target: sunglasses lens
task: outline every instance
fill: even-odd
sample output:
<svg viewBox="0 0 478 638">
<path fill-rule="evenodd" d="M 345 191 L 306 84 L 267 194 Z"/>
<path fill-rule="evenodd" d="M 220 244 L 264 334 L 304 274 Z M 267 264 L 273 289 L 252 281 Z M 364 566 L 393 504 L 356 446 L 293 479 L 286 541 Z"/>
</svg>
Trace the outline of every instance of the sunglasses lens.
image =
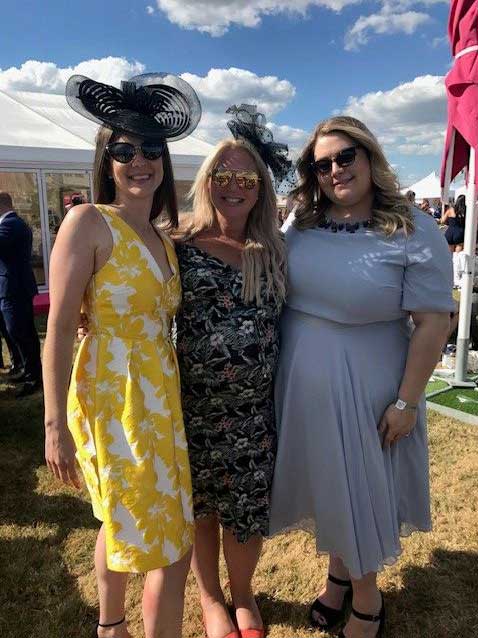
<svg viewBox="0 0 478 638">
<path fill-rule="evenodd" d="M 225 171 L 215 170 L 212 175 L 212 180 L 215 185 L 222 188 L 227 186 L 231 180 L 232 176 L 231 171 Z"/>
<path fill-rule="evenodd" d="M 159 159 L 163 155 L 165 146 L 164 142 L 156 142 L 158 143 L 150 142 L 144 142 L 141 146 L 141 150 L 143 155 L 145 159 L 153 161 Z"/>
<path fill-rule="evenodd" d="M 315 162 L 314 165 L 317 171 L 322 174 L 327 174 L 331 171 L 332 167 L 332 161 L 328 159 L 323 159 L 325 160 L 320 160 Z"/>
<path fill-rule="evenodd" d="M 243 173 L 236 173 L 236 180 L 240 188 L 244 188 L 248 190 L 252 190 L 258 183 L 259 179 L 256 173 L 252 172 L 245 172 Z"/>
<path fill-rule="evenodd" d="M 337 156 L 336 159 L 337 164 L 341 167 L 345 167 L 350 165 L 354 162 L 356 155 L 356 148 L 353 147 L 342 150 Z"/>
<path fill-rule="evenodd" d="M 119 143 L 108 144 L 107 148 L 108 152 L 112 158 L 116 161 L 120 163 L 128 163 L 132 161 L 135 155 L 135 151 L 134 146 L 128 143 L 118 142 Z"/>
</svg>

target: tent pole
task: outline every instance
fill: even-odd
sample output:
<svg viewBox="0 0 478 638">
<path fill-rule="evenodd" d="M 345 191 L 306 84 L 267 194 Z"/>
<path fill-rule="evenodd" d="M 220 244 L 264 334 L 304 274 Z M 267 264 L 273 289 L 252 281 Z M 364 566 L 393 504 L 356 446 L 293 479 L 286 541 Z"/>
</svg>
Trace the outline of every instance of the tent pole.
<svg viewBox="0 0 478 638">
<path fill-rule="evenodd" d="M 477 225 L 476 210 L 476 188 L 475 184 L 476 168 L 476 153 L 474 148 L 470 148 L 468 180 L 466 195 L 466 214 L 464 243 L 465 269 L 463 276 L 463 283 L 461 288 L 457 345 L 455 376 L 453 385 L 477 385 L 467 381 L 467 372 L 468 354 L 470 339 L 470 327 L 472 304 L 473 282 L 475 266 L 475 256 Z"/>
<path fill-rule="evenodd" d="M 449 199 L 449 192 L 451 180 L 451 175 L 453 163 L 454 155 L 454 151 L 455 139 L 456 133 L 453 127 L 449 148 L 449 152 L 447 156 L 445 168 L 444 185 L 442 189 L 442 215 L 444 214 L 445 204 L 447 204 Z"/>
</svg>

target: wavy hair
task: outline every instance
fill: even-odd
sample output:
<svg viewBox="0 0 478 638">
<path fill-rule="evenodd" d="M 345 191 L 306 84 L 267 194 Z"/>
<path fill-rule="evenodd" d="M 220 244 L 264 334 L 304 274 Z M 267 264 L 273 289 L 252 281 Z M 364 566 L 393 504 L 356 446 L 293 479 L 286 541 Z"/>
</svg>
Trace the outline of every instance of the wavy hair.
<svg viewBox="0 0 478 638">
<path fill-rule="evenodd" d="M 190 191 L 189 196 L 193 201 L 192 221 L 178 232 L 177 238 L 181 241 L 189 241 L 205 229 L 211 228 L 217 220 L 217 214 L 210 197 L 209 182 L 211 172 L 217 165 L 222 154 L 229 149 L 243 149 L 252 157 L 260 178 L 258 199 L 249 214 L 245 231 L 246 239 L 242 257 L 242 271 L 243 275 L 242 298 L 246 303 L 254 302 L 259 306 L 263 304 L 262 278 L 265 274 L 265 295 L 267 299 L 272 299 L 280 306 L 285 299 L 286 285 L 286 256 L 284 240 L 278 228 L 277 215 L 277 200 L 269 172 L 265 164 L 253 146 L 244 140 L 227 139 L 220 142 L 205 160 L 199 170 Z"/>
<path fill-rule="evenodd" d="M 350 116 L 337 116 L 319 122 L 297 161 L 297 170 L 299 174 L 299 185 L 292 193 L 296 205 L 294 226 L 300 230 L 316 227 L 318 223 L 324 219 L 331 202 L 321 189 L 315 172 L 312 167 L 316 142 L 319 137 L 336 133 L 345 134 L 357 145 L 364 149 L 370 162 L 373 188 L 372 221 L 373 226 L 389 236 L 401 229 L 408 234 L 414 230 L 414 224 L 411 205 L 401 193 L 398 180 L 387 160 L 376 138 L 362 122 Z"/>
<path fill-rule="evenodd" d="M 93 171 L 94 197 L 94 203 L 105 204 L 111 204 L 115 198 L 115 184 L 109 173 L 110 159 L 106 148 L 107 144 L 118 139 L 122 133 L 102 125 L 98 130 L 96 137 L 96 146 Z M 161 216 L 161 220 L 164 224 L 165 230 L 177 228 L 178 224 L 178 210 L 172 165 L 167 144 L 162 155 L 163 171 L 163 179 L 160 186 L 155 190 L 150 215 L 150 222 Z"/>
</svg>

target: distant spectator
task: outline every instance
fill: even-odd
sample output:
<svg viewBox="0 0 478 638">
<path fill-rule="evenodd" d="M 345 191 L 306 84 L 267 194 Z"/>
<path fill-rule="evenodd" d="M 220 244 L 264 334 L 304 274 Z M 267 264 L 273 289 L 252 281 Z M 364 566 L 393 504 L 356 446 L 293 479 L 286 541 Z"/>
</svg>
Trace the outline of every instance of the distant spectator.
<svg viewBox="0 0 478 638">
<path fill-rule="evenodd" d="M 425 199 L 422 200 L 422 202 L 419 207 L 422 211 L 430 215 L 434 214 L 433 213 L 432 209 L 431 209 L 429 200 L 425 198 Z"/>
<path fill-rule="evenodd" d="M 411 190 L 408 190 L 405 195 L 406 198 L 408 202 L 409 202 L 411 206 L 415 206 L 416 205 L 415 200 L 415 192 Z"/>
<path fill-rule="evenodd" d="M 465 195 L 460 195 L 457 199 L 454 205 L 449 207 L 443 214 L 439 222 L 448 226 L 445 235 L 451 253 L 463 251 L 466 210 Z"/>
<path fill-rule="evenodd" d="M 33 297 L 38 292 L 31 264 L 32 240 L 32 231 L 13 209 L 13 202 L 9 193 L 0 191 L 0 307 L 6 330 L 11 341 L 21 354 L 24 370 L 22 380 L 24 384 L 16 396 L 25 396 L 34 392 L 41 387 L 40 345 L 34 322 Z"/>
<path fill-rule="evenodd" d="M 85 200 L 82 194 L 73 194 L 71 198 L 71 206 L 74 206 L 79 205 L 85 203 Z"/>
</svg>

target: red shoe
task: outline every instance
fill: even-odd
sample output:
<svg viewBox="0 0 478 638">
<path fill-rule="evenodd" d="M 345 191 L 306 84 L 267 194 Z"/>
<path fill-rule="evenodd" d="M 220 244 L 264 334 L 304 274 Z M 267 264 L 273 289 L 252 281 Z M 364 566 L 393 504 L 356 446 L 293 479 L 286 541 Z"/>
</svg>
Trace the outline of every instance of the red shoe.
<svg viewBox="0 0 478 638">
<path fill-rule="evenodd" d="M 239 630 L 240 638 L 265 638 L 265 629 L 263 628 L 259 629 L 255 628 L 251 628 L 247 629 Z"/>
<path fill-rule="evenodd" d="M 239 632 L 235 630 L 233 630 L 221 638 L 241 638 L 241 636 Z M 207 631 L 205 619 L 204 614 L 203 615 L 203 622 L 205 633 L 205 638 L 209 638 Z M 250 638 L 255 638 L 251 636 Z"/>
</svg>

